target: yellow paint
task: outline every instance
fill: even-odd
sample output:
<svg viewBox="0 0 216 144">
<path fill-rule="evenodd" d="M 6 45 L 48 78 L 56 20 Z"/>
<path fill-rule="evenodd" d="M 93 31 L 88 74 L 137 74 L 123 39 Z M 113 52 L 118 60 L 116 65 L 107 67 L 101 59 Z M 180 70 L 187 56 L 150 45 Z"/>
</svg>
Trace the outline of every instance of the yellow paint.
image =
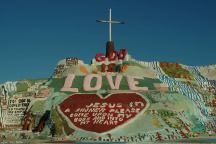
<svg viewBox="0 0 216 144">
<path fill-rule="evenodd" d="M 82 72 L 84 74 L 88 74 L 88 71 L 86 67 L 84 66 L 80 66 L 80 72 Z"/>
<path fill-rule="evenodd" d="M 162 127 L 162 126 L 159 120 L 155 117 L 153 117 L 151 121 L 152 125 L 158 128 Z"/>
<path fill-rule="evenodd" d="M 121 67 L 121 72 L 123 72 L 127 71 L 128 67 L 128 65 L 126 64 Z"/>
</svg>

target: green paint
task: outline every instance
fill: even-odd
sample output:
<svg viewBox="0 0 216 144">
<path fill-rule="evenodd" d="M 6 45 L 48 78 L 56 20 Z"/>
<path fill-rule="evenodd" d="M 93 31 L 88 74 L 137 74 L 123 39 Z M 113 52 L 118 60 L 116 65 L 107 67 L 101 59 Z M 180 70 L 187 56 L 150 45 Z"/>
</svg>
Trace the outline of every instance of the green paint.
<svg viewBox="0 0 216 144">
<path fill-rule="evenodd" d="M 55 124 L 56 128 L 56 134 L 57 136 L 61 136 L 63 133 L 62 128 L 63 126 L 62 121 L 59 114 L 58 113 L 56 109 L 53 109 L 51 112 L 51 118 Z"/>
</svg>

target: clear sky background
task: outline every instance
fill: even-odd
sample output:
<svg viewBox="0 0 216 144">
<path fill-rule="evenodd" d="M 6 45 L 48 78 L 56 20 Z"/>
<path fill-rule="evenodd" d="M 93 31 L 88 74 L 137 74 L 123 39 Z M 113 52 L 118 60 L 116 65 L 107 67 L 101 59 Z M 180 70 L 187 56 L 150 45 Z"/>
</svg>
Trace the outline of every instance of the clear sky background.
<svg viewBox="0 0 216 144">
<path fill-rule="evenodd" d="M 57 62 L 66 57 L 77 57 L 83 60 L 88 64 L 97 52 L 105 52 L 105 44 L 108 39 L 108 25 L 96 23 L 96 19 L 108 19 L 108 8 L 112 8 L 113 19 L 126 21 L 126 25 L 113 25 L 113 38 L 116 49 L 127 48 L 130 54 L 135 58 L 139 60 L 150 61 L 164 61 L 177 62 L 189 65 L 201 65 L 216 64 L 216 0 L 129 0 L 35 0 L 0 0 L 0 83 L 10 80 L 19 80 L 24 79 L 49 77 L 52 73 Z"/>
</svg>

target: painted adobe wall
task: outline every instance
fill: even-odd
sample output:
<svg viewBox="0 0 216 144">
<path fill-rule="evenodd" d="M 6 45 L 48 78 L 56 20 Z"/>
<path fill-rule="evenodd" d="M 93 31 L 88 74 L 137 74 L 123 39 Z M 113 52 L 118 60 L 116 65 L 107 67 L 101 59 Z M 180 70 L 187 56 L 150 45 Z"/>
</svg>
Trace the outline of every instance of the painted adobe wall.
<svg viewBox="0 0 216 144">
<path fill-rule="evenodd" d="M 1 129 L 0 136 L 6 139 L 11 139 L 15 140 L 29 138 L 36 140 L 50 141 L 52 139 L 56 141 L 69 140 L 69 141 L 100 142 L 143 142 L 168 140 L 186 139 L 196 137 L 201 137 L 207 134 L 215 135 L 216 130 L 215 115 L 216 115 L 215 108 L 215 80 L 209 80 L 200 73 L 198 67 L 191 67 L 172 63 L 146 62 L 137 61 L 131 58 L 127 61 L 118 61 L 114 67 L 116 71 L 104 73 L 100 63 L 95 63 L 88 65 L 77 59 L 68 58 L 61 61 L 57 66 L 54 74 L 51 79 L 28 80 L 13 82 L 9 82 L 1 85 L 0 92 L 1 105 L 0 110 L 0 123 Z M 114 70 L 114 68 L 109 69 L 109 64 L 106 70 Z M 132 73 L 135 68 L 136 72 Z M 13 134 L 9 133 L 13 131 Z"/>
</svg>

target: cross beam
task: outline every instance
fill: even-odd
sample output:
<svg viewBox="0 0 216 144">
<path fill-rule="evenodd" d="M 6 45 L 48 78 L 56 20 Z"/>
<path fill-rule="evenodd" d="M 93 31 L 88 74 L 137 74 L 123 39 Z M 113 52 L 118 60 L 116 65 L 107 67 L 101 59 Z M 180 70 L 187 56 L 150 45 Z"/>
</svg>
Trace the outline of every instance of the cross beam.
<svg viewBox="0 0 216 144">
<path fill-rule="evenodd" d="M 95 20 L 98 22 L 104 23 L 108 23 L 109 25 L 109 40 L 111 43 L 112 39 L 112 24 L 124 24 L 124 22 L 122 21 L 112 21 L 112 17 L 111 8 L 109 10 L 109 20 L 108 21 L 106 20 Z"/>
</svg>

